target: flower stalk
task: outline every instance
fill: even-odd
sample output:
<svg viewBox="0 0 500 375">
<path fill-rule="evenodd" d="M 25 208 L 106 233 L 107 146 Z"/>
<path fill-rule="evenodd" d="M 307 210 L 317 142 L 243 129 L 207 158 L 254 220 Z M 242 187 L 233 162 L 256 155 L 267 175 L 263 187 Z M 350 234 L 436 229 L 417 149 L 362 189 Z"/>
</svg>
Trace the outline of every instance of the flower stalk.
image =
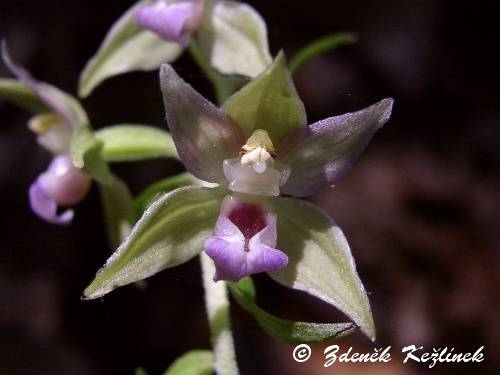
<svg viewBox="0 0 500 375">
<path fill-rule="evenodd" d="M 201 253 L 200 256 L 203 282 L 205 293 L 205 300 L 211 336 L 212 346 L 214 357 L 214 369 L 217 375 L 235 375 L 239 374 L 237 364 L 233 338 L 230 323 L 230 308 L 226 284 L 223 280 L 216 283 L 213 280 L 215 269 L 213 262 L 205 253 Z"/>
</svg>

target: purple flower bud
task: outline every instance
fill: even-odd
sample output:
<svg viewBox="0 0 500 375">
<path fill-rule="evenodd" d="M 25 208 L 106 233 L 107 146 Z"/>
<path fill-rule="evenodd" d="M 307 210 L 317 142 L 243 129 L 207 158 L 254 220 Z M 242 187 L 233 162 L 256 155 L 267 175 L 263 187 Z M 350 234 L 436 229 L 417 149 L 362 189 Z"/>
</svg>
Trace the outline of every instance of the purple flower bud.
<svg viewBox="0 0 500 375">
<path fill-rule="evenodd" d="M 207 254 L 214 261 L 216 268 L 216 273 L 213 281 L 226 280 L 235 282 L 248 275 L 261 272 L 269 272 L 284 268 L 288 262 L 288 258 L 282 251 L 275 249 L 277 239 L 276 216 L 261 205 L 244 203 L 229 195 L 224 200 L 221 206 L 220 215 L 215 226 L 213 235 L 205 243 L 205 250 Z"/>
<path fill-rule="evenodd" d="M 143 6 L 137 9 L 134 15 L 134 19 L 139 27 L 150 30 L 167 40 L 176 42 L 185 48 L 188 43 L 189 36 L 197 30 L 202 18 L 204 1 L 202 0 L 158 0 L 153 4 Z"/>
<path fill-rule="evenodd" d="M 91 179 L 74 166 L 71 159 L 68 155 L 61 155 L 54 158 L 45 172 L 41 174 L 31 186 L 29 190 L 29 197 L 32 210 L 41 218 L 51 223 L 63 225 L 69 224 L 73 219 L 73 210 L 67 210 L 58 216 L 57 211 L 57 206 L 71 206 L 76 204 L 82 200 L 86 195 L 90 187 Z"/>
</svg>

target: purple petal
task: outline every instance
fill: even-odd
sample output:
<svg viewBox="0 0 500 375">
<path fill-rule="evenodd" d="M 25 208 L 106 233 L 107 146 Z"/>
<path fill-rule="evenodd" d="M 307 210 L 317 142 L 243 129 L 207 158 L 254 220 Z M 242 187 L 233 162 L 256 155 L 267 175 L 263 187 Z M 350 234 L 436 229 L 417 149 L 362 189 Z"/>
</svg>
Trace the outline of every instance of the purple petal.
<svg viewBox="0 0 500 375">
<path fill-rule="evenodd" d="M 211 182 L 224 182 L 223 160 L 237 157 L 244 142 L 241 130 L 222 110 L 211 103 L 198 93 L 188 84 L 179 77 L 170 65 L 164 63 L 161 67 L 160 73 L 161 87 L 166 113 L 166 118 L 180 158 L 190 173 L 203 180 Z"/>
<path fill-rule="evenodd" d="M 142 6 L 134 13 L 134 21 L 141 27 L 153 31 L 166 40 L 179 43 L 181 46 L 186 47 L 188 43 L 189 35 L 197 29 L 200 23 L 203 11 L 203 1 L 199 0 L 197 1 L 189 0 L 179 1 L 157 0 L 154 4 Z"/>
<path fill-rule="evenodd" d="M 59 155 L 52 160 L 47 170 L 39 176 L 38 181 L 48 195 L 60 206 L 71 206 L 77 204 L 85 197 L 89 190 L 91 183 L 91 179 L 78 168 L 74 166 L 70 156 L 66 155 Z"/>
<path fill-rule="evenodd" d="M 73 130 L 79 123 L 87 123 L 88 119 L 82 109 L 80 108 L 75 99 L 56 88 L 48 84 L 38 81 L 32 77 L 30 73 L 15 63 L 11 58 L 6 45 L 5 41 L 2 42 L 2 59 L 11 72 L 21 81 L 29 87 L 49 108 L 60 116 L 64 121 L 65 125 L 71 127 Z"/>
<path fill-rule="evenodd" d="M 42 187 L 38 178 L 30 187 L 29 192 L 29 200 L 32 211 L 47 222 L 60 225 L 66 225 L 70 224 L 73 218 L 74 214 L 73 210 L 69 209 L 58 215 L 57 212 L 57 205 L 54 199 L 49 196 Z"/>
<path fill-rule="evenodd" d="M 30 204 L 33 211 L 39 216 L 47 221 L 52 223 L 65 225 L 70 223 L 73 217 L 73 210 L 67 210 L 60 215 L 56 215 L 58 206 L 71 206 L 79 202 L 85 197 L 89 190 L 91 182 L 90 178 L 81 172 L 78 168 L 74 167 L 70 157 L 66 155 L 62 155 L 54 158 L 46 171 L 40 175 L 31 186 L 29 192 Z"/>
<path fill-rule="evenodd" d="M 277 148 L 277 160 L 291 167 L 291 174 L 289 179 L 281 188 L 281 193 L 299 197 L 303 197 L 311 195 L 326 187 L 336 183 L 351 167 L 367 145 L 376 131 L 386 123 L 390 116 L 394 99 L 388 98 L 360 111 L 329 118 L 313 124 L 305 128 L 296 130 L 281 141 Z"/>
<path fill-rule="evenodd" d="M 276 224 L 276 216 L 268 211 L 263 207 L 252 204 L 243 203 L 232 197 L 226 197 L 221 206 L 221 213 L 214 229 L 214 234 L 205 243 L 205 250 L 208 256 L 214 261 L 216 268 L 215 281 L 226 280 L 235 282 L 248 275 L 263 272 L 269 272 L 284 268 L 287 264 L 288 260 L 287 256 L 279 250 L 275 249 L 277 239 Z"/>
</svg>

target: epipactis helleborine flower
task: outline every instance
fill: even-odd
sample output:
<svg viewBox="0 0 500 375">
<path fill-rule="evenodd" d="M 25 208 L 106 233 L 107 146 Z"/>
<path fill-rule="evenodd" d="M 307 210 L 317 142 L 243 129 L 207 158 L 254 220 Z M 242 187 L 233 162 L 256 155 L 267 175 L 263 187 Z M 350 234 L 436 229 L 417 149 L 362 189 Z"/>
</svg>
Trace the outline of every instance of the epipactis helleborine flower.
<svg viewBox="0 0 500 375">
<path fill-rule="evenodd" d="M 10 57 L 4 44 L 2 50 L 2 57 L 5 63 L 14 75 L 37 95 L 40 100 L 47 107 L 48 111 L 34 116 L 29 122 L 28 126 L 37 136 L 37 142 L 52 154 L 53 158 L 47 170 L 40 174 L 29 188 L 29 198 L 31 209 L 41 218 L 53 224 L 66 225 L 72 222 L 74 214 L 73 209 L 67 209 L 58 214 L 58 206 L 65 207 L 70 207 L 80 202 L 86 195 L 90 188 L 91 179 L 73 164 L 70 154 L 70 144 L 72 136 L 76 129 L 78 122 L 87 121 L 84 114 L 73 108 L 73 104 L 66 94 L 52 86 L 36 80 L 25 70 L 14 63 Z"/>
<path fill-rule="evenodd" d="M 188 44 L 189 36 L 198 29 L 202 18 L 204 4 L 204 0 L 158 0 L 151 4 L 145 5 L 138 8 L 134 14 L 134 21 L 141 27 L 152 31 L 167 40 L 176 42 L 185 48 Z"/>
<path fill-rule="evenodd" d="M 215 187 L 183 187 L 163 195 L 150 205 L 127 237 L 86 289 L 83 296 L 89 299 L 100 297 L 116 288 L 148 277 L 164 269 L 184 263 L 204 250 L 215 264 L 214 280 L 236 281 L 247 275 L 264 272 L 282 285 L 306 292 L 337 307 L 347 315 L 371 338 L 376 336 L 367 295 L 356 271 L 355 263 L 345 236 L 324 211 L 314 205 L 302 200 L 279 196 L 306 197 L 334 184 L 353 164 L 373 135 L 389 118 L 394 100 L 386 99 L 360 111 L 330 118 L 308 125 L 303 104 L 297 94 L 283 55 L 279 54 L 273 63 L 260 75 L 231 97 L 219 108 L 203 97 L 177 75 L 171 66 L 164 64 L 160 70 L 161 87 L 166 111 L 166 119 L 180 158 L 189 172 L 201 180 L 219 185 Z"/>
<path fill-rule="evenodd" d="M 266 204 L 267 197 L 276 197 L 282 193 L 299 197 L 308 196 L 333 183 L 350 167 L 376 130 L 386 122 L 390 115 L 393 99 L 386 99 L 362 111 L 327 119 L 305 127 L 296 129 L 274 140 L 279 144 L 275 147 L 266 129 L 255 129 L 245 142 L 242 130 L 234 120 L 199 94 L 180 78 L 170 66 L 164 64 L 161 69 L 161 78 L 168 123 L 180 157 L 188 170 L 197 177 L 203 180 L 227 186 L 230 195 L 223 202 L 213 235 L 205 242 L 205 251 L 214 260 L 217 271 L 214 279 L 236 281 L 245 276 L 260 272 L 271 272 L 285 267 L 287 263 L 286 249 L 276 250 L 276 216 Z M 263 123 L 255 125 L 272 127 L 274 125 Z M 251 196 L 251 203 L 245 202 Z"/>
</svg>

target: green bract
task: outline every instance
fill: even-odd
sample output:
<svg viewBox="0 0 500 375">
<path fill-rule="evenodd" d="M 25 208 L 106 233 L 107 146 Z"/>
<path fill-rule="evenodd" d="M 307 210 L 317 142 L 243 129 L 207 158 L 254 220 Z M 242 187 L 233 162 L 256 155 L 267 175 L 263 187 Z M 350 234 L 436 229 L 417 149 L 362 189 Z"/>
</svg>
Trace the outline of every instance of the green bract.
<svg viewBox="0 0 500 375">
<path fill-rule="evenodd" d="M 331 51 L 345 45 L 351 44 L 357 41 L 357 37 L 356 34 L 345 32 L 339 32 L 333 34 L 327 35 L 313 41 L 300 50 L 293 58 L 290 62 L 289 67 L 291 73 L 295 73 L 303 64 L 315 57 L 325 52 Z"/>
<path fill-rule="evenodd" d="M 105 79 L 124 73 L 139 70 L 148 71 L 157 69 L 161 63 L 174 61 L 182 52 L 182 48 L 175 43 L 165 41 L 155 34 L 149 31 L 141 29 L 134 23 L 133 16 L 136 9 L 142 5 L 152 3 L 152 0 L 143 0 L 133 6 L 112 26 L 96 54 L 89 60 L 80 77 L 79 88 L 79 94 L 82 98 L 87 96 Z"/>
<path fill-rule="evenodd" d="M 118 249 L 97 274 L 95 279 L 84 292 L 84 298 L 91 299 L 99 297 L 118 287 L 143 279 L 165 269 L 183 263 L 192 258 L 202 251 L 204 240 L 208 237 L 217 217 L 219 205 L 223 196 L 221 190 L 196 187 L 183 187 L 164 195 L 148 207 L 144 214 Z"/>
<path fill-rule="evenodd" d="M 211 351 L 205 350 L 193 350 L 184 354 L 173 362 L 171 366 L 162 374 L 164 375 L 209 375 L 213 373 L 213 355 Z"/>
<path fill-rule="evenodd" d="M 369 338 L 375 339 L 375 330 L 367 295 L 356 271 L 354 259 L 346 239 L 342 232 L 324 212 L 316 206 L 306 202 L 290 198 L 275 198 L 272 203 L 278 216 L 278 247 L 286 249 L 289 260 L 288 266 L 282 270 L 270 273 L 271 278 L 288 287 L 304 291 L 338 308 L 353 320 Z"/>
<path fill-rule="evenodd" d="M 96 131 L 95 136 L 103 145 L 101 152 L 104 159 L 109 162 L 126 161 L 132 161 L 158 157 L 177 157 L 176 149 L 170 134 L 163 130 L 151 126 L 134 124 L 119 124 Z"/>
<path fill-rule="evenodd" d="M 199 185 L 198 181 L 194 176 L 189 173 L 181 173 L 181 174 L 169 177 L 156 182 L 152 184 L 145 189 L 134 199 L 135 215 L 137 219 L 141 217 L 143 213 L 150 204 L 163 193 L 172 191 L 182 186 Z"/>
<path fill-rule="evenodd" d="M 241 280 L 237 283 L 229 283 L 229 287 L 232 294 L 235 299 L 248 313 L 252 314 L 259 324 L 267 333 L 275 338 L 291 344 L 320 342 L 337 338 L 350 334 L 357 326 L 352 323 L 344 323 L 328 324 L 297 322 L 281 319 L 268 313 L 259 307 L 256 303 L 255 289 L 252 278 L 248 277 Z"/>
</svg>

